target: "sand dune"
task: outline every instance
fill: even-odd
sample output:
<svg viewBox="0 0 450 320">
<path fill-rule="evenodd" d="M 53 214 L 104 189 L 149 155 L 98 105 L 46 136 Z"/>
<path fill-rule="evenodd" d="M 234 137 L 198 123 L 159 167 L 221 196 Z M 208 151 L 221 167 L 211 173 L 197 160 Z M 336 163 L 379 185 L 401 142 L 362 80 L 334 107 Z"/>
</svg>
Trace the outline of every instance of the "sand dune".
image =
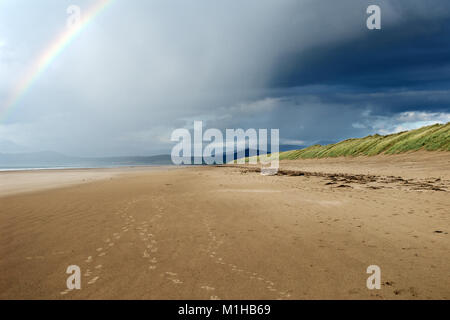
<svg viewBox="0 0 450 320">
<path fill-rule="evenodd" d="M 70 181 L 70 185 L 54 185 L 53 189 L 41 189 L 52 173 L 39 171 L 39 177 L 26 173 L 0 174 L 3 194 L 0 198 L 0 299 L 318 299 L 450 299 L 449 265 L 450 253 L 449 157 L 447 153 L 417 153 L 410 155 L 369 158 L 283 162 L 280 176 L 262 176 L 249 167 L 196 167 L 177 169 L 116 169 L 112 172 L 99 170 L 77 170 L 75 177 L 97 177 L 81 184 L 72 179 L 74 171 L 61 171 L 57 179 Z M 82 270 L 82 289 L 70 291 L 66 289 L 66 267 L 77 264 Z M 368 290 L 366 286 L 366 267 L 374 264 L 380 266 L 382 274 L 382 290 Z M 26 193 L 18 193 L 21 184 L 14 186 L 15 176 L 25 182 L 35 180 Z"/>
</svg>

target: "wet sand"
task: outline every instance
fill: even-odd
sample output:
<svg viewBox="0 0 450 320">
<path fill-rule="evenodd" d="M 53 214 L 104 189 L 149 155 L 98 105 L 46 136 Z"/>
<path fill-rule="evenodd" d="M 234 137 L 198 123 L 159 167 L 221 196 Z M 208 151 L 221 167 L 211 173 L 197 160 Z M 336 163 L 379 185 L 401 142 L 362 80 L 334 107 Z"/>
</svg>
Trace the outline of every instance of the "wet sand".
<svg viewBox="0 0 450 320">
<path fill-rule="evenodd" d="M 252 168 L 239 166 L 223 167 L 154 168 L 73 170 L 0 173 L 0 299 L 450 299 L 450 293 L 450 223 L 449 170 L 450 156 L 446 153 L 418 153 L 409 155 L 335 160 L 282 162 L 279 176 L 262 176 Z M 82 272 L 82 289 L 69 291 L 66 287 L 68 265 L 78 265 Z M 377 265 L 381 268 L 382 290 L 368 290 L 366 285 L 368 265 Z"/>
</svg>

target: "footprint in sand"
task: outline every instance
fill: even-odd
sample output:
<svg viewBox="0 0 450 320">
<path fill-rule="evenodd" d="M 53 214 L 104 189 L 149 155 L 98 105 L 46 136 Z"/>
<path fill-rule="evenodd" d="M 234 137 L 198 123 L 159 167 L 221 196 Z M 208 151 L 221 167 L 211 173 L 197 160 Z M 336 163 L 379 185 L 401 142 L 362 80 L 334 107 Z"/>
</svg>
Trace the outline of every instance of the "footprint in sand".
<svg viewBox="0 0 450 320">
<path fill-rule="evenodd" d="M 183 282 L 178 279 L 170 279 L 173 283 L 178 284 L 182 284 Z"/>
<path fill-rule="evenodd" d="M 67 253 L 64 251 L 56 251 L 58 252 L 54 252 L 51 254 L 56 255 L 61 255 Z"/>
<path fill-rule="evenodd" d="M 166 278 L 172 282 L 172 283 L 177 284 L 182 284 L 184 283 L 180 280 L 174 277 L 178 276 L 177 275 L 177 273 L 169 272 L 165 272 L 165 275 L 169 277 Z M 161 275 L 164 276 L 164 274 Z"/>
<path fill-rule="evenodd" d="M 102 267 L 102 265 L 98 265 L 94 268 L 97 269 L 101 269 Z"/>
<path fill-rule="evenodd" d="M 99 252 L 103 250 L 103 248 L 97 248 L 96 251 Z"/>
<path fill-rule="evenodd" d="M 89 286 L 91 284 L 93 284 L 100 278 L 97 276 L 95 277 L 88 282 Z"/>
<path fill-rule="evenodd" d="M 269 291 L 274 293 L 278 295 L 278 300 L 282 300 L 284 298 L 289 298 L 290 294 L 286 292 L 281 292 L 275 288 L 275 283 L 264 278 L 256 272 L 252 272 L 239 268 L 238 266 L 231 263 L 225 263 L 222 257 L 217 257 L 217 252 L 213 249 L 217 250 L 223 243 L 223 241 L 218 241 L 216 237 L 207 223 L 205 221 L 205 226 L 212 241 L 206 251 L 209 252 L 210 257 L 215 259 L 218 264 L 226 265 L 233 271 L 241 273 L 246 275 L 250 279 L 259 281 L 265 283 L 266 287 L 265 288 Z"/>
<path fill-rule="evenodd" d="M 103 252 L 98 255 L 100 257 L 107 255 L 106 254 L 106 252 Z"/>
<path fill-rule="evenodd" d="M 87 263 L 91 263 L 93 260 L 92 256 L 90 256 L 84 261 Z"/>
<path fill-rule="evenodd" d="M 201 289 L 203 289 L 207 291 L 213 291 L 216 289 L 214 287 L 206 286 L 201 286 Z"/>
<path fill-rule="evenodd" d="M 60 293 L 61 295 L 65 295 L 72 291 L 72 289 L 67 289 L 61 292 Z"/>
</svg>

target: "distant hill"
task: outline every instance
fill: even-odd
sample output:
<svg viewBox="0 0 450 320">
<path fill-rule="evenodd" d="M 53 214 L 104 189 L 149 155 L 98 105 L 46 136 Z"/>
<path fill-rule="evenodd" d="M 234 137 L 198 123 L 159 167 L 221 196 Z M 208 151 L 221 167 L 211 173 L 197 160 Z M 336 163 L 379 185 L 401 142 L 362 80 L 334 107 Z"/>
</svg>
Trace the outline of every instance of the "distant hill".
<svg viewBox="0 0 450 320">
<path fill-rule="evenodd" d="M 261 153 L 264 152 L 264 154 L 270 154 L 271 152 L 271 145 L 268 145 L 268 150 L 264 149 L 251 149 L 247 148 L 239 151 L 244 152 L 245 156 L 245 158 L 249 157 L 250 153 L 259 155 L 261 150 Z M 239 159 L 239 152 L 236 151 L 232 153 L 222 153 L 218 155 L 219 158 L 222 157 L 222 161 L 224 164 L 227 163 L 227 155 L 234 160 Z M 294 145 L 279 145 L 279 150 L 280 152 L 298 149 L 298 148 L 302 146 Z M 195 159 L 199 159 L 192 156 L 191 159 L 191 164 L 195 163 Z M 203 166 L 204 165 L 206 164 L 202 156 L 202 158 L 198 161 L 201 162 Z"/>
<path fill-rule="evenodd" d="M 92 158 L 84 158 L 85 160 L 89 160 L 99 165 L 114 165 L 125 166 L 130 165 L 128 166 L 139 165 L 172 165 L 171 155 L 156 155 L 154 156 L 130 156 L 114 157 Z"/>
<path fill-rule="evenodd" d="M 107 157 L 100 158 L 88 157 L 73 157 L 49 151 L 43 151 L 45 152 L 23 153 L 0 153 L 0 168 L 6 169 L 25 168 L 40 168 L 63 167 L 98 167 L 121 166 L 163 165 L 171 165 L 172 163 L 170 155 L 142 156 Z"/>
<path fill-rule="evenodd" d="M 32 152 L 33 150 L 29 148 L 19 145 L 11 141 L 0 139 L 0 153 L 6 153 L 10 154 L 17 153 L 23 153 Z"/>
<path fill-rule="evenodd" d="M 139 156 L 103 157 L 79 157 L 69 156 L 55 152 L 50 151 L 32 152 L 12 153 L 0 151 L 0 169 L 4 170 L 28 168 L 56 168 L 73 167 L 79 168 L 102 167 L 127 166 L 166 165 L 173 165 L 171 155 Z M 284 145 L 280 145 L 280 151 L 290 150 L 298 148 L 298 146 Z M 246 158 L 251 153 L 249 149 L 244 150 Z M 238 153 L 235 152 L 230 155 L 236 160 Z M 223 162 L 226 163 L 226 154 L 222 154 Z M 194 164 L 194 157 L 191 157 L 191 163 Z M 255 151 L 259 156 L 259 150 Z M 201 158 L 201 163 L 205 164 Z"/>
<path fill-rule="evenodd" d="M 62 164 L 71 163 L 79 158 L 74 158 L 58 153 L 50 151 L 42 151 L 40 152 L 18 153 L 0 153 L 0 165 L 5 166 L 20 166 L 34 164 L 38 165 L 45 164 L 56 164 L 60 163 Z"/>
<path fill-rule="evenodd" d="M 356 139 L 350 139 L 340 142 L 323 146 L 321 145 L 316 145 L 303 149 L 284 152 L 280 152 L 280 160 L 287 160 L 349 156 L 371 156 L 381 154 L 396 154 L 404 152 L 421 150 L 434 151 L 450 151 L 450 122 L 446 124 L 437 124 L 420 128 L 415 130 L 407 131 L 383 136 L 378 134 Z"/>
</svg>

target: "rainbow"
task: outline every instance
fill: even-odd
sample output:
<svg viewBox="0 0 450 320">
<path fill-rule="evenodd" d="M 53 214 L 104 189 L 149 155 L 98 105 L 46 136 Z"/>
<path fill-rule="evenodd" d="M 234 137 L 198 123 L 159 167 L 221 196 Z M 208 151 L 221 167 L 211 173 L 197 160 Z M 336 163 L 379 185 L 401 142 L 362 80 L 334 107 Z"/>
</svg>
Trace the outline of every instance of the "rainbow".
<svg viewBox="0 0 450 320">
<path fill-rule="evenodd" d="M 63 32 L 56 37 L 37 59 L 36 58 L 28 70 L 16 85 L 10 93 L 5 103 L 0 108 L 0 119 L 5 118 L 10 111 L 17 105 L 19 101 L 52 63 L 73 41 L 98 15 L 111 4 L 115 0 L 96 0 L 96 3 L 89 8 L 89 10 L 81 12 L 81 21 L 74 26 L 65 28 Z"/>
</svg>

